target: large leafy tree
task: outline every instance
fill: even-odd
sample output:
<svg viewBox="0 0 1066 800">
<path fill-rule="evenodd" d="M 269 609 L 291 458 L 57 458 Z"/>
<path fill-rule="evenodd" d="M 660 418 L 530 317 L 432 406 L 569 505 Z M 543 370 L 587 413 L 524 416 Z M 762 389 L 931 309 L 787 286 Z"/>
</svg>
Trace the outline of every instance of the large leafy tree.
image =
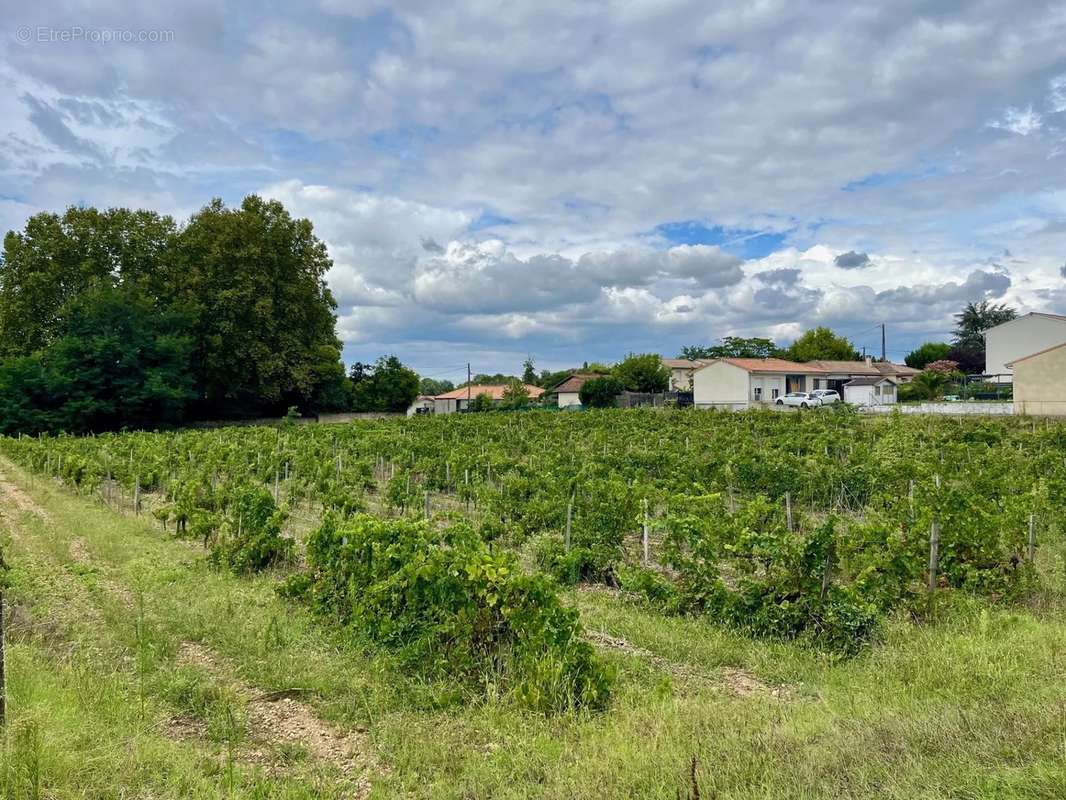
<svg viewBox="0 0 1066 800">
<path fill-rule="evenodd" d="M 948 355 L 952 348 L 950 344 L 935 342 L 925 342 L 906 356 L 904 360 L 906 365 L 919 370 L 924 369 L 927 364 L 947 358 Z"/>
<path fill-rule="evenodd" d="M 440 380 L 422 377 L 420 382 L 419 393 L 423 395 L 434 396 L 446 393 L 452 391 L 455 387 L 454 382 L 447 380 Z"/>
<path fill-rule="evenodd" d="M 105 282 L 76 296 L 62 309 L 58 339 L 30 356 L 10 357 L 0 364 L 0 431 L 9 432 L 69 431 L 74 433 L 125 427 L 151 428 L 179 422 L 194 394 L 188 363 L 193 341 L 185 332 L 186 322 L 179 314 L 158 309 L 137 286 L 113 286 Z"/>
<path fill-rule="evenodd" d="M 613 368 L 613 375 L 619 379 L 626 390 L 636 392 L 665 392 L 669 386 L 670 372 L 664 365 L 660 356 L 656 354 L 630 354 Z"/>
<path fill-rule="evenodd" d="M 743 337 L 727 336 L 722 339 L 720 344 L 708 346 L 691 346 L 683 347 L 679 357 L 692 360 L 734 357 L 735 358 L 767 358 L 780 356 L 781 350 L 771 339 L 757 337 L 747 338 Z"/>
<path fill-rule="evenodd" d="M 803 362 L 815 360 L 856 360 L 859 356 L 853 344 L 847 338 L 837 335 L 830 329 L 826 327 L 817 327 L 807 331 L 790 345 L 785 351 L 785 357 L 795 361 Z"/>
<path fill-rule="evenodd" d="M 970 374 L 983 372 L 985 368 L 985 341 L 984 332 L 995 326 L 1016 318 L 1016 310 L 1004 304 L 993 304 L 988 301 L 969 302 L 961 312 L 955 315 L 956 323 L 952 346 L 946 357 L 958 363 L 963 371 Z"/>
<path fill-rule="evenodd" d="M 217 199 L 197 213 L 179 235 L 177 253 L 165 282 L 170 300 L 192 314 L 194 345 L 192 364 L 202 413 L 228 415 L 283 409 L 291 405 L 312 404 L 327 386 L 337 386 L 344 377 L 335 369 L 340 360 L 340 343 L 335 334 L 335 301 L 324 279 L 332 264 L 324 244 L 315 236 L 310 220 L 292 218 L 281 203 L 252 196 L 246 197 L 239 208 L 228 208 Z"/>
<path fill-rule="evenodd" d="M 354 385 L 352 406 L 355 411 L 364 412 L 376 411 L 387 412 L 396 412 L 405 411 L 418 395 L 420 383 L 417 373 L 403 365 L 396 356 L 382 356 L 371 369 L 363 372 L 363 377 Z"/>
<path fill-rule="evenodd" d="M 78 208 L 70 207 L 63 214 L 41 213 L 30 218 L 21 232 L 10 231 L 5 237 L 0 267 L 0 355 L 26 355 L 53 342 L 60 334 L 64 322 L 62 310 L 83 291 L 98 284 L 122 282 L 141 285 L 150 296 L 158 297 L 162 287 L 162 265 L 170 255 L 176 230 L 174 219 L 145 210 Z"/>
<path fill-rule="evenodd" d="M 954 346 L 969 349 L 984 350 L 984 332 L 993 327 L 1016 318 L 1016 310 L 1004 304 L 993 304 L 986 300 L 968 303 L 961 312 L 955 315 L 956 324 L 953 341 Z"/>
</svg>

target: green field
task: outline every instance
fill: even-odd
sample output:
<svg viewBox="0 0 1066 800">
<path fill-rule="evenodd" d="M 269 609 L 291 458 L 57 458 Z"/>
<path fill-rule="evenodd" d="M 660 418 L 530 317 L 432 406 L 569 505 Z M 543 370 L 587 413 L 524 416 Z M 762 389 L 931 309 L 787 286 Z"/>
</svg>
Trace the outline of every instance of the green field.
<svg viewBox="0 0 1066 800">
<path fill-rule="evenodd" d="M 615 411 L 583 414 L 490 414 L 313 426 L 0 440 L 0 525 L 11 585 L 6 594 L 8 712 L 0 796 L 15 798 L 871 798 L 1057 798 L 1066 795 L 1066 427 L 1028 420 L 866 419 L 853 415 Z M 612 683 L 605 703 L 544 711 L 524 702 L 506 668 L 460 676 L 411 661 L 411 647 L 438 648 L 437 630 L 403 642 L 383 636 L 358 614 L 344 620 L 277 591 L 313 566 L 324 515 L 355 537 L 382 519 L 383 530 L 466 531 L 477 559 L 556 574 L 558 599 L 577 610 L 584 636 Z M 268 542 L 274 525 L 292 553 L 246 570 L 247 536 Z M 940 530 L 937 570 L 930 590 L 928 562 L 931 522 Z M 651 557 L 643 564 L 643 525 Z M 422 601 L 410 593 L 395 608 Z"/>
</svg>

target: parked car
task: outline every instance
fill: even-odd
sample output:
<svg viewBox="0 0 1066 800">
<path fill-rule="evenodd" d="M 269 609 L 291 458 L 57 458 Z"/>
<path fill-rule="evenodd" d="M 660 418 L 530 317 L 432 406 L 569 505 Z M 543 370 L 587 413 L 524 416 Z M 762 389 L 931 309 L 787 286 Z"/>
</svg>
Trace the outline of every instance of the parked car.
<svg viewBox="0 0 1066 800">
<path fill-rule="evenodd" d="M 821 405 L 831 405 L 842 402 L 839 394 L 836 390 L 822 389 L 812 391 L 811 395 L 819 400 Z"/>
<path fill-rule="evenodd" d="M 813 393 L 803 392 L 790 392 L 776 400 L 776 405 L 794 406 L 804 408 L 818 407 L 822 403 Z"/>
</svg>

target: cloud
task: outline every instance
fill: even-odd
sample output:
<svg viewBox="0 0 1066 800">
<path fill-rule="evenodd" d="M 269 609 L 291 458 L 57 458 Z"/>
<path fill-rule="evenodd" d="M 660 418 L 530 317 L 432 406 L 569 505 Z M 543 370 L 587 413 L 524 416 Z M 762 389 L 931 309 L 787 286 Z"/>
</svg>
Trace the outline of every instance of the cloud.
<svg viewBox="0 0 1066 800">
<path fill-rule="evenodd" d="M 1008 107 L 1001 118 L 987 122 L 988 127 L 1000 129 L 1023 136 L 1026 136 L 1041 129 L 1043 125 L 1042 116 L 1033 109 L 1032 105 L 1023 108 Z"/>
<path fill-rule="evenodd" d="M 854 251 L 848 251 L 848 252 L 837 255 L 834 260 L 835 265 L 843 269 L 860 269 L 872 266 L 872 262 L 867 254 Z"/>
<path fill-rule="evenodd" d="M 1065 263 L 1060 267 L 1059 271 L 1060 275 L 1064 278 L 1066 278 L 1066 263 Z"/>
<path fill-rule="evenodd" d="M 168 45 L 36 43 L 0 50 L 0 221 L 17 228 L 33 212 L 77 203 L 148 206 L 183 217 L 217 195 L 233 203 L 252 190 L 275 197 L 313 222 L 335 261 L 330 277 L 350 358 L 409 352 L 431 364 L 456 362 L 455 352 L 501 361 L 534 349 L 547 367 L 616 356 L 619 349 L 664 349 L 730 334 L 789 336 L 811 324 L 833 324 L 848 333 L 886 318 L 900 341 L 948 328 L 961 299 L 994 296 L 1021 309 L 1066 311 L 1056 266 L 1066 245 L 1063 184 L 1066 9 L 1051 3 L 1021 14 L 1010 0 L 958 5 L 948 13 L 898 2 L 843 15 L 826 4 L 769 2 L 709 8 L 696 0 L 600 5 L 514 0 L 505 16 L 472 0 L 440 4 L 337 0 L 264 9 L 248 0 L 196 0 L 164 7 L 112 0 L 93 11 L 98 27 L 173 29 Z M 12 7 L 7 26 L 70 25 L 73 5 Z M 680 247 L 653 234 L 695 220 Z M 730 231 L 767 232 L 758 248 L 729 238 Z"/>
</svg>

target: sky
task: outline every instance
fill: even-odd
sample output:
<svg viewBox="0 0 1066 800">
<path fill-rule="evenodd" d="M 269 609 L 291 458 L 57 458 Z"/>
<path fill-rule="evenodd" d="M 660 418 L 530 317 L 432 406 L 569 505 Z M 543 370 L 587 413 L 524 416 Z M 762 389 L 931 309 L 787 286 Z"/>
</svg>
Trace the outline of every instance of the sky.
<svg viewBox="0 0 1066 800">
<path fill-rule="evenodd" d="M 456 379 L 473 372 L 517 372 L 530 354 L 539 368 L 560 369 L 652 350 L 673 357 L 684 344 L 709 344 L 726 335 L 767 336 L 786 343 L 809 326 L 828 325 L 877 355 L 885 322 L 889 357 L 898 360 L 921 341 L 949 339 L 954 315 L 966 302 L 989 299 L 1026 311 L 1066 311 L 1066 2 L 809 2 L 790 0 L 708 3 L 704 0 L 375 2 L 364 0 L 146 3 L 127 0 L 0 2 L 0 230 L 19 229 L 33 213 L 79 205 L 147 207 L 185 219 L 216 196 L 234 205 L 250 192 L 281 200 L 292 213 L 310 218 L 335 263 L 327 279 L 338 302 L 338 330 L 348 362 L 394 353 L 425 376 Z"/>
</svg>

